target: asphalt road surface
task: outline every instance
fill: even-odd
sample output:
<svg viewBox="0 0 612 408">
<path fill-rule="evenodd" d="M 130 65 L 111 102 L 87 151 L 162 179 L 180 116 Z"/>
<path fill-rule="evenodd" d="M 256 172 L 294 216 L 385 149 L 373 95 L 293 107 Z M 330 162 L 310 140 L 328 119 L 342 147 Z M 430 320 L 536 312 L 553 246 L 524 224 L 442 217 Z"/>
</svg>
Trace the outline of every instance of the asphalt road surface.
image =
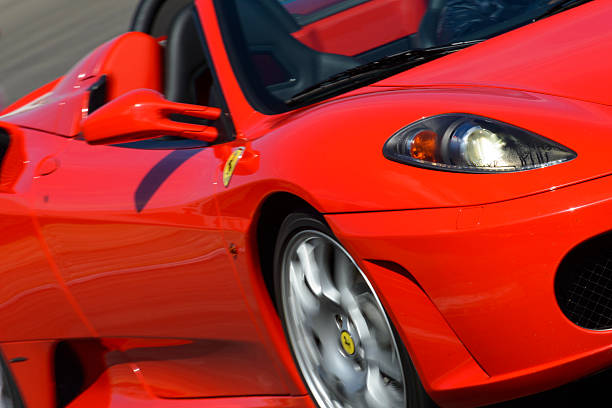
<svg viewBox="0 0 612 408">
<path fill-rule="evenodd" d="M 0 87 L 3 91 L 6 103 L 12 102 L 31 91 L 64 74 L 68 69 L 99 44 L 125 31 L 129 25 L 132 13 L 139 0 L 0 0 Z M 612 373 L 604 373 L 558 389 L 531 397 L 496 406 L 496 408 L 537 407 L 610 407 L 612 403 L 607 392 L 612 383 Z"/>
<path fill-rule="evenodd" d="M 5 102 L 12 102 L 31 91 L 62 75 L 73 65 L 94 48 L 105 41 L 127 30 L 138 0 L 0 0 L 0 87 L 4 90 Z"/>
</svg>

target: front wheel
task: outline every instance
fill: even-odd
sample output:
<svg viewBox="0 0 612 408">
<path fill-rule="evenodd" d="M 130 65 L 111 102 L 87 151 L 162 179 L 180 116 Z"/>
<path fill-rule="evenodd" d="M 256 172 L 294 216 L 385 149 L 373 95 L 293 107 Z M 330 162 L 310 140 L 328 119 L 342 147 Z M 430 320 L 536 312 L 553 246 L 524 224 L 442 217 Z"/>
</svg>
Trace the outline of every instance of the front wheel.
<svg viewBox="0 0 612 408">
<path fill-rule="evenodd" d="M 275 279 L 277 303 L 282 322 L 298 368 L 315 402 L 322 408 L 350 407 L 355 408 L 410 408 L 435 406 L 424 391 L 401 342 L 372 286 L 365 275 L 323 222 L 308 214 L 292 214 L 286 218 L 280 229 L 275 252 Z"/>
</svg>

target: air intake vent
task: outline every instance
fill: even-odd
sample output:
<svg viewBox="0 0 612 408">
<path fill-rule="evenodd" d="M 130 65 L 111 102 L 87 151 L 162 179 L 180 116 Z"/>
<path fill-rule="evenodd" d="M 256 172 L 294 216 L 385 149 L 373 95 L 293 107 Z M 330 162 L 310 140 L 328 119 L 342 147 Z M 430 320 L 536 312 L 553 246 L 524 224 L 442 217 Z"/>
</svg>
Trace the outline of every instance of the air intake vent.
<svg viewBox="0 0 612 408">
<path fill-rule="evenodd" d="M 612 233 L 604 235 L 585 242 L 569 253 L 561 264 L 556 276 L 555 285 L 557 300 L 562 311 L 573 323 L 586 329 L 603 330 L 612 328 Z"/>
</svg>

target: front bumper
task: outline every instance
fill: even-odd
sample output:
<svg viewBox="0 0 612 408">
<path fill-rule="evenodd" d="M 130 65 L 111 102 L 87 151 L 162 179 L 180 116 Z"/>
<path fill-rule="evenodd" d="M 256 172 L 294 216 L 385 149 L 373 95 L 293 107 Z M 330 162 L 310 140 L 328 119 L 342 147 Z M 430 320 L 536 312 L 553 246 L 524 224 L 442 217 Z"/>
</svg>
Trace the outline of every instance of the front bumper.
<svg viewBox="0 0 612 408">
<path fill-rule="evenodd" d="M 510 399 L 551 388 L 612 366 L 612 330 L 594 331 L 583 329 L 570 322 L 561 311 L 555 298 L 554 281 L 558 266 L 569 251 L 582 242 L 612 229 L 612 177 L 604 177 L 568 187 L 510 201 L 470 207 L 326 215 L 327 220 L 337 236 L 373 281 L 413 359 L 426 389 L 439 404 L 446 406 L 474 406 Z"/>
</svg>

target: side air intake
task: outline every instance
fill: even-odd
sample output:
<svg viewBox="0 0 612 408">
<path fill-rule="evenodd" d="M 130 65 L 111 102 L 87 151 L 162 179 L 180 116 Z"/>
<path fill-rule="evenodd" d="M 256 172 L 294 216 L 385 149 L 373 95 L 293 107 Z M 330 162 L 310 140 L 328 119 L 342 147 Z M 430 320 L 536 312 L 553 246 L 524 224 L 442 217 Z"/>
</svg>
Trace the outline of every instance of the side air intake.
<svg viewBox="0 0 612 408">
<path fill-rule="evenodd" d="M 612 329 L 612 232 L 607 234 L 594 238 L 578 246 L 567 255 L 560 266 L 555 279 L 555 290 L 558 303 L 562 311 L 572 322 L 581 327 L 594 330 Z"/>
</svg>

